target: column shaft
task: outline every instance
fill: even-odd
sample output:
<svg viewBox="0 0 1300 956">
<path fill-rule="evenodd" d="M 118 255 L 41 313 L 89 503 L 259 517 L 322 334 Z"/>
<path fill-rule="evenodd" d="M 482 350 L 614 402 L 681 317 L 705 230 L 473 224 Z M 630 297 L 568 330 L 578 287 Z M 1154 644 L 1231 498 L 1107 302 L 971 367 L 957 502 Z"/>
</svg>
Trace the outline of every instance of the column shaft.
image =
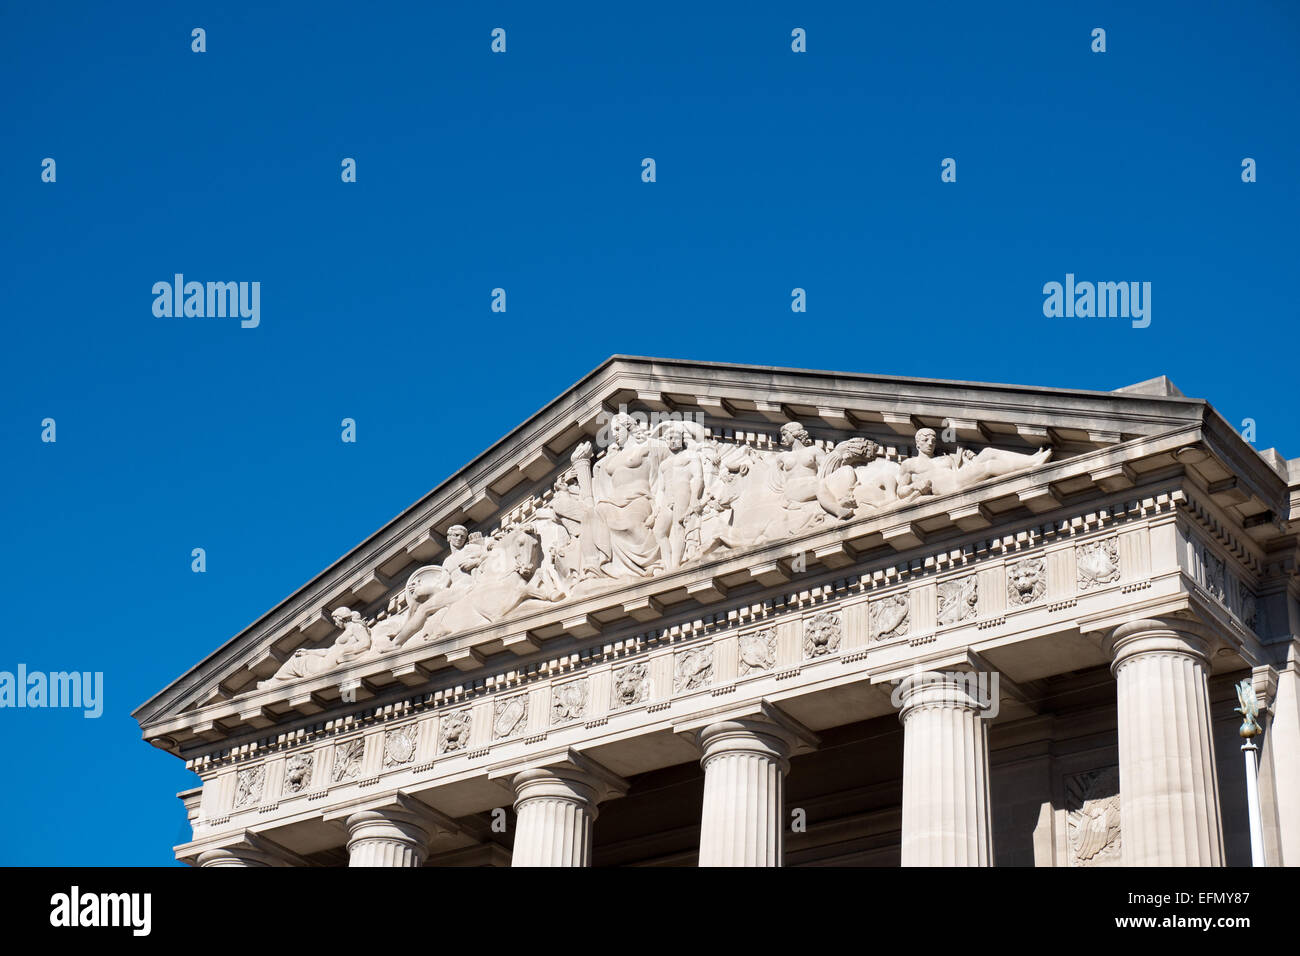
<svg viewBox="0 0 1300 956">
<path fill-rule="evenodd" d="M 1223 866 L 1224 854 L 1207 679 L 1208 641 L 1163 621 L 1143 620 L 1120 626 L 1112 638 L 1113 672 L 1116 677 L 1123 846 L 1124 864 L 1130 866 Z"/>
<path fill-rule="evenodd" d="M 711 724 L 698 732 L 705 778 L 699 860 L 699 866 L 783 866 L 783 782 L 789 767 L 788 758 L 797 740 L 794 734 L 776 723 L 761 719 L 740 719 Z"/>
<path fill-rule="evenodd" d="M 902 701 L 900 717 L 904 727 L 904 754 L 901 859 L 902 866 L 992 866 L 993 859 L 989 777 L 987 723 L 981 716 L 981 703 L 971 693 L 965 675 L 928 673 L 905 679 L 900 689 Z"/>
</svg>

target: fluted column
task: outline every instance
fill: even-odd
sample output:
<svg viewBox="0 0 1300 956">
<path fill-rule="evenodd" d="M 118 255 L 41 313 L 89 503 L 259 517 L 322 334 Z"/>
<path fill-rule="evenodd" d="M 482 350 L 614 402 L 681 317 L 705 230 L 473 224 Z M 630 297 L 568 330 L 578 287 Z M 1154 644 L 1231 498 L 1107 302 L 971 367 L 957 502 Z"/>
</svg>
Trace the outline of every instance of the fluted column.
<svg viewBox="0 0 1300 956">
<path fill-rule="evenodd" d="M 699 857 L 699 866 L 733 866 L 774 867 L 783 865 L 784 814 L 783 809 L 784 779 L 789 770 L 789 758 L 798 745 L 814 746 L 816 738 L 788 719 L 780 719 L 773 707 L 761 714 L 712 722 L 698 730 L 697 740 L 705 776 Z"/>
<path fill-rule="evenodd" d="M 362 810 L 347 816 L 349 867 L 421 867 L 427 855 L 430 833 L 418 822 L 402 811 L 384 810 Z"/>
<path fill-rule="evenodd" d="M 1224 855 L 1207 678 L 1210 641 L 1193 630 L 1194 625 L 1180 621 L 1140 620 L 1117 627 L 1109 642 L 1117 688 L 1117 697 L 1123 857 L 1127 866 L 1222 866 Z"/>
<path fill-rule="evenodd" d="M 982 706 L 965 675 L 952 673 L 923 673 L 904 678 L 898 689 L 904 737 L 901 865 L 906 866 L 992 866 L 993 858 L 989 787 L 987 721 L 981 717 Z"/>
<path fill-rule="evenodd" d="M 198 856 L 196 863 L 198 867 L 266 867 L 274 865 L 261 854 L 246 847 L 222 847 L 205 851 Z"/>
<path fill-rule="evenodd" d="M 582 867 L 591 865 L 593 826 L 600 801 L 626 793 L 627 783 L 590 760 L 571 752 L 556 760 L 510 773 L 509 780 L 516 797 L 514 805 L 516 817 L 512 867 Z"/>
</svg>

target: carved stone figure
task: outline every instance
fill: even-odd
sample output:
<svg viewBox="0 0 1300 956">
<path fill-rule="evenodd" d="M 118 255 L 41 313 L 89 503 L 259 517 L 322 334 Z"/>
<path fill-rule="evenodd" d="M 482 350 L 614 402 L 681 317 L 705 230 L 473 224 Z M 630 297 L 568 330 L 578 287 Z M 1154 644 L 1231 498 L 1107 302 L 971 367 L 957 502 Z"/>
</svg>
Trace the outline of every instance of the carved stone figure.
<svg viewBox="0 0 1300 956">
<path fill-rule="evenodd" d="M 310 785 L 314 764 L 314 753 L 304 753 L 291 756 L 286 763 L 284 788 L 286 793 L 293 794 L 301 792 Z"/>
<path fill-rule="evenodd" d="M 674 691 L 679 693 L 698 689 L 708 685 L 711 681 L 713 665 L 713 651 L 711 645 L 705 645 L 701 647 L 686 650 L 677 654 L 674 661 L 675 669 Z"/>
<path fill-rule="evenodd" d="M 338 607 L 331 616 L 335 625 L 341 632 L 332 645 L 326 648 L 298 648 L 270 679 L 258 682 L 259 689 L 329 671 L 360 658 L 371 649 L 372 641 L 369 628 L 364 624 L 359 613 L 345 607 Z"/>
<path fill-rule="evenodd" d="M 553 688 L 552 695 L 552 723 L 582 719 L 586 714 L 589 690 L 587 677 L 576 680 L 568 681 Z"/>
<path fill-rule="evenodd" d="M 974 619 L 977 613 L 978 595 L 978 575 L 971 574 L 958 579 L 941 582 L 938 586 L 938 612 L 937 623 L 941 626 L 956 624 Z"/>
<path fill-rule="evenodd" d="M 870 603 L 870 619 L 871 633 L 877 642 L 906 635 L 908 630 L 909 602 L 907 594 L 895 594 Z"/>
<path fill-rule="evenodd" d="M 1067 802 L 1067 827 L 1070 850 L 1070 866 L 1094 866 L 1117 865 L 1122 857 L 1120 814 L 1121 808 L 1117 766 L 1068 776 L 1065 782 Z"/>
<path fill-rule="evenodd" d="M 644 701 L 649 697 L 650 685 L 647 666 L 643 663 L 635 663 L 615 670 L 613 674 L 613 704 L 615 708 L 631 706 Z"/>
<path fill-rule="evenodd" d="M 669 453 L 663 442 L 651 439 L 630 415 L 619 414 L 610 423 L 610 444 L 603 455 L 593 463 L 591 443 L 583 442 L 575 450 L 572 459 L 577 471 L 580 495 L 587 505 L 581 529 L 581 577 L 585 579 L 639 577 L 648 576 L 661 566 L 659 546 L 654 534 L 655 517 L 653 488 L 661 462 Z"/>
<path fill-rule="evenodd" d="M 1225 572 L 1225 562 L 1221 559 L 1207 546 L 1202 546 L 1202 555 L 1206 589 L 1217 601 L 1226 602 Z"/>
<path fill-rule="evenodd" d="M 384 742 L 384 767 L 389 768 L 406 764 L 412 761 L 415 755 L 417 742 L 417 726 L 413 724 L 395 728 L 386 732 Z"/>
<path fill-rule="evenodd" d="M 439 743 L 439 753 L 447 753 L 463 750 L 468 746 L 472 722 L 472 716 L 468 708 L 444 715 L 440 722 Z"/>
<path fill-rule="evenodd" d="M 498 621 L 516 612 L 523 613 L 560 599 L 564 596 L 532 580 L 541 563 L 541 546 L 530 526 L 525 525 L 503 534 L 491 548 L 492 570 L 484 569 L 483 573 L 473 579 L 471 586 L 431 615 L 421 629 L 424 640 L 429 641 Z"/>
<path fill-rule="evenodd" d="M 473 572 L 484 559 L 486 548 L 478 541 L 471 541 L 468 530 L 458 523 L 447 530 L 447 539 L 450 551 L 440 566 L 427 566 L 412 573 L 405 587 L 408 609 L 402 625 L 391 638 L 392 645 L 399 648 L 418 633 L 432 616 L 465 595 L 475 583 Z"/>
<path fill-rule="evenodd" d="M 885 506 L 898 500 L 897 486 L 900 469 L 899 463 L 878 457 L 881 449 L 875 442 L 864 438 L 852 438 L 838 444 L 822 465 L 822 480 L 830 496 L 836 500 L 853 502 L 855 514 Z"/>
<path fill-rule="evenodd" d="M 1258 606 L 1256 597 L 1243 583 L 1239 585 L 1240 613 L 1240 618 L 1247 628 L 1256 630 L 1258 622 Z"/>
<path fill-rule="evenodd" d="M 1009 606 L 1025 606 L 1036 603 L 1044 597 L 1046 590 L 1045 560 L 1040 557 L 1032 557 L 1013 562 L 1007 566 L 1007 600 Z"/>
<path fill-rule="evenodd" d="M 1113 537 L 1076 546 L 1077 584 L 1081 592 L 1115 582 L 1119 579 L 1120 573 L 1117 540 Z"/>
<path fill-rule="evenodd" d="M 723 461 L 724 467 L 740 469 L 744 477 L 736 482 L 740 486 L 725 497 L 725 505 L 732 512 L 728 526 L 716 530 L 703 549 L 704 555 L 720 547 L 735 549 L 753 547 L 771 541 L 781 540 L 814 529 L 832 518 L 847 519 L 853 516 L 855 503 L 851 496 L 836 499 L 822 474 L 827 453 L 815 445 L 804 427 L 795 421 L 781 427 L 781 441 L 789 450 L 766 456 L 752 454 Z M 711 490 L 714 506 L 725 506 L 715 487 Z"/>
<path fill-rule="evenodd" d="M 975 454 L 965 449 L 949 455 L 936 455 L 938 437 L 933 428 L 923 428 L 916 431 L 914 439 L 918 455 L 901 462 L 896 492 L 901 500 L 906 501 L 925 496 L 951 494 L 971 487 L 983 481 L 1038 467 L 1051 457 L 1051 449 L 1041 449 L 1032 455 L 1011 452 L 989 447 Z"/>
<path fill-rule="evenodd" d="M 775 665 L 776 658 L 777 630 L 772 626 L 764 629 L 743 634 L 738 638 L 739 652 L 739 672 L 742 677 L 754 672 L 771 670 Z"/>
<path fill-rule="evenodd" d="M 493 739 L 498 740 L 507 738 L 522 730 L 526 725 L 528 706 L 528 694 L 514 695 L 504 699 L 498 698 L 494 703 Z"/>
<path fill-rule="evenodd" d="M 839 649 L 841 634 L 839 615 L 833 612 L 824 612 L 807 619 L 804 625 L 804 657 L 808 659 L 835 654 Z"/>
<path fill-rule="evenodd" d="M 236 777 L 236 792 L 233 807 L 239 809 L 248 806 L 257 806 L 261 801 L 264 788 L 266 772 L 265 763 L 257 766 L 238 770 Z"/>
<path fill-rule="evenodd" d="M 680 568 L 686 553 L 687 537 L 692 523 L 698 535 L 699 517 L 703 507 L 704 463 L 697 441 L 703 438 L 701 428 L 695 440 L 688 440 L 687 422 L 668 422 L 663 439 L 669 453 L 659 464 L 653 490 L 655 515 L 653 529 L 665 571 Z"/>
<path fill-rule="evenodd" d="M 332 780 L 335 784 L 359 777 L 365 746 L 364 738 L 355 738 L 335 747 L 335 757 L 332 776 Z"/>
</svg>

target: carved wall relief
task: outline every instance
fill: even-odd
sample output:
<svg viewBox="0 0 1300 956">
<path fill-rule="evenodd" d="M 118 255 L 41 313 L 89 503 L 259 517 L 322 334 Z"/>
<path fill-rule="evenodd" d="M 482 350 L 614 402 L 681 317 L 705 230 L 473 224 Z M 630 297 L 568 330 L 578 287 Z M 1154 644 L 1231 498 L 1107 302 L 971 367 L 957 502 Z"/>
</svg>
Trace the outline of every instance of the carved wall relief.
<svg viewBox="0 0 1300 956">
<path fill-rule="evenodd" d="M 360 773 L 365 746 L 364 738 L 355 738 L 347 742 L 336 746 L 332 778 L 334 784 L 357 778 Z"/>
<path fill-rule="evenodd" d="M 526 727 L 528 710 L 528 695 L 525 693 L 495 700 L 494 705 L 493 730 L 493 740 L 500 740 L 512 736 Z"/>
<path fill-rule="evenodd" d="M 739 676 L 746 676 L 752 673 L 770 670 L 775 666 L 777 645 L 777 630 L 774 626 L 740 635 L 738 640 L 739 656 Z"/>
<path fill-rule="evenodd" d="M 839 649 L 841 637 L 840 618 L 838 612 L 823 612 L 806 619 L 804 623 L 804 658 L 808 659 L 835 654 Z"/>
<path fill-rule="evenodd" d="M 428 642 L 625 583 L 673 571 L 688 563 L 781 540 L 897 504 L 962 491 L 987 480 L 1038 467 L 1050 457 L 1050 449 L 1029 455 L 989 448 L 938 453 L 937 435 L 926 427 L 915 433 L 916 454 L 901 461 L 888 457 L 873 440 L 854 436 L 830 448 L 813 440 L 801 423 L 789 422 L 780 429 L 780 449 L 769 442 L 718 440 L 697 421 L 668 419 L 648 427 L 632 415 L 619 414 L 608 424 L 608 444 L 600 451 L 584 441 L 573 450 L 570 467 L 548 488 L 523 500 L 485 534 L 455 524 L 447 532 L 448 552 L 439 564 L 417 568 L 383 611 L 369 622 L 348 606 L 331 612 L 338 635 L 329 647 L 300 648 L 260 689 L 325 673 L 359 660 L 388 654 L 413 642 Z"/>
<path fill-rule="evenodd" d="M 464 750 L 468 746 L 472 724 L 472 716 L 469 709 L 464 709 L 444 715 L 440 721 L 439 744 L 439 754 Z"/>
<path fill-rule="evenodd" d="M 1202 559 L 1204 571 L 1204 583 L 1207 590 L 1215 599 L 1222 603 L 1226 603 L 1225 568 L 1225 562 L 1221 559 L 1207 546 L 1202 546 Z"/>
<path fill-rule="evenodd" d="M 236 790 L 234 802 L 234 809 L 258 805 L 261 801 L 265 783 L 266 769 L 265 763 L 257 766 L 238 770 L 236 777 Z"/>
<path fill-rule="evenodd" d="M 937 622 L 939 626 L 956 624 L 975 619 L 977 613 L 978 597 L 978 576 L 973 574 L 964 577 L 939 583 L 938 588 L 938 611 Z"/>
<path fill-rule="evenodd" d="M 678 693 L 695 690 L 710 685 L 713 667 L 713 652 L 711 644 L 706 645 L 681 652 L 676 655 L 674 661 L 674 691 Z"/>
<path fill-rule="evenodd" d="M 416 750 L 418 729 L 416 724 L 411 724 L 392 729 L 386 732 L 384 740 L 384 759 L 383 764 L 386 769 L 410 763 L 414 758 Z"/>
<path fill-rule="evenodd" d="M 580 679 L 568 681 L 554 686 L 552 692 L 552 722 L 557 723 L 582 719 L 586 716 L 589 691 L 589 678 Z"/>
<path fill-rule="evenodd" d="M 1070 850 L 1069 866 L 1097 866 L 1120 865 L 1122 858 L 1119 779 L 1118 768 L 1114 766 L 1068 776 L 1064 779 L 1067 804 L 1067 831 Z"/>
<path fill-rule="evenodd" d="M 635 663 L 616 669 L 613 673 L 613 684 L 612 707 L 615 709 L 632 706 L 648 699 L 650 692 L 650 683 L 647 665 L 643 663 Z"/>
<path fill-rule="evenodd" d="M 310 784 L 314 767 L 314 753 L 309 752 L 295 755 L 289 758 L 286 763 L 284 789 L 287 794 L 296 794 L 306 789 Z"/>
<path fill-rule="evenodd" d="M 906 593 L 884 597 L 870 603 L 870 627 L 873 640 L 882 641 L 903 636 L 908 633 L 909 617 L 909 599 Z"/>
<path fill-rule="evenodd" d="M 1121 572 L 1116 537 L 1110 537 L 1076 546 L 1077 587 L 1079 591 L 1087 591 L 1119 580 Z"/>
<path fill-rule="evenodd" d="M 1240 618 L 1247 628 L 1255 631 L 1259 622 L 1258 605 L 1256 596 L 1247 587 L 1244 583 L 1239 583 L 1239 596 Z"/>
<path fill-rule="evenodd" d="M 1024 606 L 1036 603 L 1044 597 L 1046 592 L 1046 563 L 1043 557 L 1032 557 L 1013 562 L 1007 566 L 1007 601 L 1009 607 Z"/>
</svg>

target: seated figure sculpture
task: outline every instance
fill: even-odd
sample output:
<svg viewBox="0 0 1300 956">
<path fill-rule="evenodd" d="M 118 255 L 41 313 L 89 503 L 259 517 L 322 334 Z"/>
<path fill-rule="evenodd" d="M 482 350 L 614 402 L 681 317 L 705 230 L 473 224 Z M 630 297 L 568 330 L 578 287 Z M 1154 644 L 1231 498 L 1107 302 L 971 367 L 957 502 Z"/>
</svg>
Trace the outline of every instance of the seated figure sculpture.
<svg viewBox="0 0 1300 956">
<path fill-rule="evenodd" d="M 391 646 L 401 646 L 422 629 L 430 617 L 468 592 L 474 582 L 473 573 L 484 559 L 486 550 L 479 541 L 471 541 L 467 529 L 458 523 L 447 530 L 447 540 L 451 551 L 440 565 L 421 568 L 412 573 L 406 584 L 407 612 L 401 626 L 389 639 Z"/>
</svg>

